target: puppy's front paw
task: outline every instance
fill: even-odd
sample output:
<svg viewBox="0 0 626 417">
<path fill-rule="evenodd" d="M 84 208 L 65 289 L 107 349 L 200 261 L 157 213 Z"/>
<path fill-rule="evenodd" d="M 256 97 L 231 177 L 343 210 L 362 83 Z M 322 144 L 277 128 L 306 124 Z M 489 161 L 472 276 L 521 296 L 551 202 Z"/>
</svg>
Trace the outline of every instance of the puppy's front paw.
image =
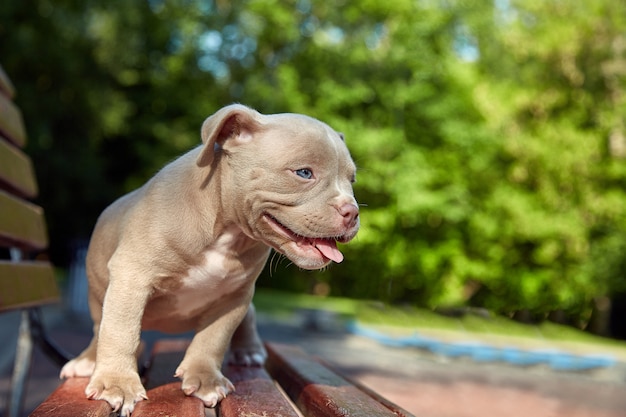
<svg viewBox="0 0 626 417">
<path fill-rule="evenodd" d="M 93 359 L 86 357 L 79 357 L 69 361 L 69 362 L 64 365 L 60 373 L 60 378 L 84 377 L 88 377 L 92 375 L 95 367 L 95 362 Z"/>
<path fill-rule="evenodd" d="M 228 354 L 227 363 L 232 365 L 245 366 L 263 366 L 267 357 L 267 353 L 262 344 L 248 346 L 232 346 Z"/>
<path fill-rule="evenodd" d="M 206 407 L 214 408 L 219 402 L 235 389 L 233 384 L 217 370 L 211 370 L 205 369 L 203 370 L 199 367 L 188 367 L 181 365 L 176 371 L 175 376 L 182 379 L 182 390 L 188 397 L 192 395 L 202 400 Z"/>
<path fill-rule="evenodd" d="M 137 402 L 148 399 L 144 388 L 140 381 L 138 374 L 134 373 L 125 374 L 107 373 L 94 374 L 86 388 L 85 393 L 88 398 L 107 401 L 115 411 L 119 411 L 121 416 L 130 416 Z"/>
</svg>

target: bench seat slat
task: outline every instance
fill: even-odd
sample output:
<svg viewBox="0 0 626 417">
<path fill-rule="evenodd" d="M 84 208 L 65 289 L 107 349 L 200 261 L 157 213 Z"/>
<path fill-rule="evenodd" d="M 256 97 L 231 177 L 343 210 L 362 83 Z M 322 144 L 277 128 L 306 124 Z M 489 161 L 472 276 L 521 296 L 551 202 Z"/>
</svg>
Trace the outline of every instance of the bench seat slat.
<svg viewBox="0 0 626 417">
<path fill-rule="evenodd" d="M 147 391 L 148 400 L 137 403 L 131 417 L 160 417 L 164 416 L 173 417 L 205 417 L 204 404 L 198 398 L 186 396 L 181 389 L 181 382 L 174 382 L 153 388 Z"/>
<path fill-rule="evenodd" d="M 52 416 L 77 417 L 108 417 L 113 413 L 110 405 L 105 401 L 87 399 L 84 392 L 90 378 L 70 378 L 54 391 L 39 407 L 34 410 L 30 417 L 48 417 Z M 163 385 L 152 389 L 147 392 L 149 400 L 137 402 L 131 417 L 205 417 L 204 405 L 198 398 L 185 396 L 180 387 L 180 382 Z"/>
<path fill-rule="evenodd" d="M 262 367 L 248 367 L 228 366 L 224 367 L 224 374 L 234 383 L 236 390 L 224 399 L 215 410 L 218 417 L 299 417 L 374 417 L 414 417 L 408 412 L 381 398 L 375 393 L 369 393 L 333 372 L 323 363 L 309 356 L 298 347 L 271 343 L 266 345 L 269 357 L 266 366 L 270 374 Z M 153 360 L 148 370 L 146 387 L 149 400 L 136 403 L 132 417 L 206 417 L 204 405 L 198 398 L 187 396 L 181 391 L 181 381 L 172 382 L 172 367 L 181 359 L 190 341 L 181 339 L 159 340 L 153 349 Z M 67 380 L 56 390 L 32 413 L 31 417 L 71 416 L 76 417 L 110 417 L 111 407 L 104 401 L 86 399 L 84 393 L 89 378 L 72 378 Z M 279 384 L 293 401 L 294 406 L 274 384 Z M 150 377 L 155 372 L 156 377 Z"/>
<path fill-rule="evenodd" d="M 138 402 L 131 417 L 159 417 L 163 416 L 174 417 L 205 417 L 204 405 L 201 400 L 195 397 L 188 397 L 182 392 L 180 380 L 172 376 L 184 355 L 186 349 L 190 343 L 190 339 L 182 339 L 176 338 L 158 340 L 152 348 L 150 365 L 147 370 L 145 385 L 149 400 Z"/>
<path fill-rule="evenodd" d="M 0 185 L 6 184 L 11 191 L 15 191 L 24 197 L 31 198 L 37 197 L 38 189 L 33 168 L 30 158 L 16 147 L 12 146 L 4 140 L 0 140 Z"/>
<path fill-rule="evenodd" d="M 104 401 L 97 401 L 87 399 L 84 392 L 90 378 L 70 378 L 60 386 L 41 404 L 31 413 L 30 417 L 70 416 L 75 417 L 109 417 L 111 413 L 111 407 Z"/>
<path fill-rule="evenodd" d="M 0 94 L 0 131 L 6 138 L 20 147 L 24 147 L 26 143 L 26 133 L 21 112 L 17 106 L 4 94 Z"/>
<path fill-rule="evenodd" d="M 90 400 L 85 397 L 84 391 L 90 378 L 69 378 L 58 388 L 32 413 L 30 417 L 70 416 L 75 417 L 99 417 L 115 415 L 107 402 L 100 400 Z M 147 391 L 148 400 L 137 402 L 131 417 L 205 417 L 205 411 L 204 404 L 198 398 L 186 396 L 181 389 L 181 382 L 170 382 L 155 387 Z M 182 357 L 184 350 L 177 352 L 173 351 L 168 353 L 176 353 Z M 157 361 L 156 368 L 164 364 Z M 189 342 L 183 341 L 178 347 Z"/>
<path fill-rule="evenodd" d="M 224 368 L 224 373 L 235 386 L 236 390 L 221 401 L 218 407 L 218 417 L 237 417 L 241 416 L 260 417 L 295 417 L 299 416 L 290 403 L 277 388 L 271 378 L 263 368 L 257 367 L 228 366 Z"/>
<path fill-rule="evenodd" d="M 22 262 L 0 261 L 0 311 L 17 308 L 23 308 L 46 304 L 59 301 L 60 297 L 55 278 L 53 267 L 48 262 Z"/>
<path fill-rule="evenodd" d="M 48 239 L 44 216 L 42 208 L 36 205 L 14 197 L 5 192 L 0 191 L 0 245 L 9 246 L 16 246 L 23 248 L 37 250 L 42 250 L 47 247 Z"/>
<path fill-rule="evenodd" d="M 289 402 L 278 389 L 266 371 L 260 367 L 249 367 L 225 366 L 223 372 L 235 385 L 236 390 L 225 398 L 218 406 L 217 412 L 220 417 L 258 416 L 271 417 L 299 417 Z M 194 397 L 185 397 L 180 388 L 180 382 L 171 383 L 177 379 L 172 376 L 190 342 L 190 339 L 165 339 L 157 341 L 152 350 L 152 360 L 148 369 L 146 387 L 157 387 L 148 391 L 149 402 L 140 402 L 137 407 L 136 413 L 147 407 L 157 410 L 153 405 L 161 401 L 159 396 L 155 398 L 152 392 L 165 384 L 172 389 L 180 392 L 169 394 L 190 401 L 195 401 L 203 407 L 201 401 Z M 146 414 L 145 417 L 151 416 L 156 414 Z"/>
<path fill-rule="evenodd" d="M 270 374 L 282 387 L 306 417 L 343 417 L 347 416 L 364 417 L 375 417 L 396 416 L 396 414 L 340 376 L 311 358 L 299 348 L 292 346 L 276 344 L 268 344 L 268 361 L 266 366 Z"/>
</svg>

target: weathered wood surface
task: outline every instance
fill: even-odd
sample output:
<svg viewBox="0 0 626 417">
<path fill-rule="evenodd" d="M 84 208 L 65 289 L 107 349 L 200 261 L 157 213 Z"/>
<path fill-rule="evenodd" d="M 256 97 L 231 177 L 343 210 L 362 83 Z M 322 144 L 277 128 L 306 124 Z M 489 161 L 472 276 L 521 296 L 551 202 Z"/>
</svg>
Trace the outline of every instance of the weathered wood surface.
<svg viewBox="0 0 626 417">
<path fill-rule="evenodd" d="M 344 417 L 348 416 L 363 417 L 373 417 L 398 416 L 397 412 L 376 400 L 336 373 L 329 369 L 297 347 L 287 345 L 267 344 L 269 357 L 267 365 L 268 371 L 296 405 L 305 417 Z"/>
<path fill-rule="evenodd" d="M 8 309 L 25 308 L 59 301 L 59 294 L 53 269 L 49 263 L 45 262 L 28 261 L 23 262 L 0 261 L 0 312 Z"/>
<path fill-rule="evenodd" d="M 267 344 L 268 352 L 267 372 L 263 367 L 226 366 L 222 372 L 235 384 L 236 390 L 225 398 L 215 410 L 218 417 L 339 417 L 397 416 L 412 417 L 409 413 L 370 390 L 363 388 L 342 377 L 320 362 L 297 347 L 277 344 Z M 132 417 L 205 417 L 204 405 L 198 398 L 186 396 L 181 389 L 181 384 L 172 374 L 181 360 L 190 341 L 186 339 L 166 339 L 157 342 L 153 349 L 145 383 L 149 400 L 138 402 Z M 64 382 L 30 417 L 64 417 L 69 415 L 79 417 L 107 417 L 112 410 L 105 401 L 85 400 L 84 391 L 89 379 L 75 378 Z"/>
</svg>

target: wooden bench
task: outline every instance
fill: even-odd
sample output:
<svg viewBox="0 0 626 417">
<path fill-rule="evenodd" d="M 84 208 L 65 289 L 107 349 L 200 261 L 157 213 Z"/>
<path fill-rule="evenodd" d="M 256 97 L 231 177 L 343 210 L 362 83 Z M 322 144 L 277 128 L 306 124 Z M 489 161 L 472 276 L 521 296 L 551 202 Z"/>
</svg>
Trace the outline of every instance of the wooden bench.
<svg viewBox="0 0 626 417">
<path fill-rule="evenodd" d="M 61 363 L 65 359 L 47 339 L 42 327 L 38 307 L 59 300 L 59 293 L 56 283 L 53 269 L 48 261 L 34 260 L 36 255 L 47 248 L 48 243 L 46 226 L 42 208 L 28 201 L 36 198 L 38 190 L 31 160 L 22 150 L 27 139 L 20 111 L 13 102 L 15 90 L 4 71 L 0 66 L 0 313 L 15 310 L 21 310 L 21 320 L 16 349 L 16 355 L 8 404 L 7 417 L 19 416 L 23 400 L 25 384 L 29 371 L 34 343 L 38 344 L 50 353 L 51 357 Z"/>
<path fill-rule="evenodd" d="M 55 362 L 62 365 L 67 359 L 46 336 L 39 317 L 38 306 L 60 300 L 51 265 L 47 262 L 30 260 L 48 247 L 43 209 L 27 201 L 38 194 L 31 160 L 22 152 L 26 137 L 21 115 L 13 103 L 14 90 L 0 66 L 0 245 L 11 255 L 0 261 L 0 312 L 12 309 L 23 309 L 8 417 L 19 416 L 24 387 L 34 343 L 38 343 Z M 265 367 L 227 367 L 223 370 L 237 389 L 218 405 L 214 413 L 223 417 L 248 416 L 282 417 L 313 416 L 410 416 L 410 414 L 371 391 L 339 375 L 328 366 L 296 347 L 288 345 L 267 344 L 269 357 Z M 186 339 L 166 339 L 155 342 L 143 377 L 149 400 L 138 403 L 132 417 L 160 416 L 204 417 L 207 412 L 199 399 L 185 396 L 180 387 L 180 382 L 172 376 L 190 341 Z M 84 393 L 88 378 L 73 378 L 63 382 L 30 416 L 37 417 L 109 417 L 112 413 L 107 402 L 86 399 Z"/>
<path fill-rule="evenodd" d="M 367 389 L 342 377 L 320 361 L 312 357 L 299 348 L 291 345 L 267 344 L 269 357 L 265 367 L 243 367 L 227 366 L 224 370 L 225 375 L 234 383 L 236 390 L 224 399 L 214 411 L 221 417 L 259 416 L 268 417 L 296 417 L 300 416 L 325 417 L 353 416 L 358 417 L 412 416 L 411 414 Z M 149 400 L 140 402 L 136 406 L 132 417 L 205 417 L 205 410 L 200 399 L 185 396 L 180 387 L 180 382 L 171 375 L 182 358 L 189 341 L 184 339 L 166 339 L 156 343 L 152 353 L 152 362 L 147 369 L 144 382 Z M 109 405 L 102 401 L 93 401 L 83 397 L 88 378 L 75 378 L 66 381 L 43 403 L 32 413 L 30 417 L 71 416 L 108 417 L 111 412 Z"/>
</svg>

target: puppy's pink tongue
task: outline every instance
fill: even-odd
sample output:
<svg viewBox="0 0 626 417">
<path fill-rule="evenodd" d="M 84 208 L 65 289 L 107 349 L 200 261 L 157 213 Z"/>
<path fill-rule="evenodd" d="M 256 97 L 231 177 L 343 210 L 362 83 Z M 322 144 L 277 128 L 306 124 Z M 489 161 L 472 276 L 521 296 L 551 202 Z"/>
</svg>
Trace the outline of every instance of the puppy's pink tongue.
<svg viewBox="0 0 626 417">
<path fill-rule="evenodd" d="M 314 243 L 315 247 L 327 258 L 337 263 L 342 262 L 344 258 L 342 253 L 337 249 L 335 241 L 330 239 L 316 239 Z"/>
</svg>

